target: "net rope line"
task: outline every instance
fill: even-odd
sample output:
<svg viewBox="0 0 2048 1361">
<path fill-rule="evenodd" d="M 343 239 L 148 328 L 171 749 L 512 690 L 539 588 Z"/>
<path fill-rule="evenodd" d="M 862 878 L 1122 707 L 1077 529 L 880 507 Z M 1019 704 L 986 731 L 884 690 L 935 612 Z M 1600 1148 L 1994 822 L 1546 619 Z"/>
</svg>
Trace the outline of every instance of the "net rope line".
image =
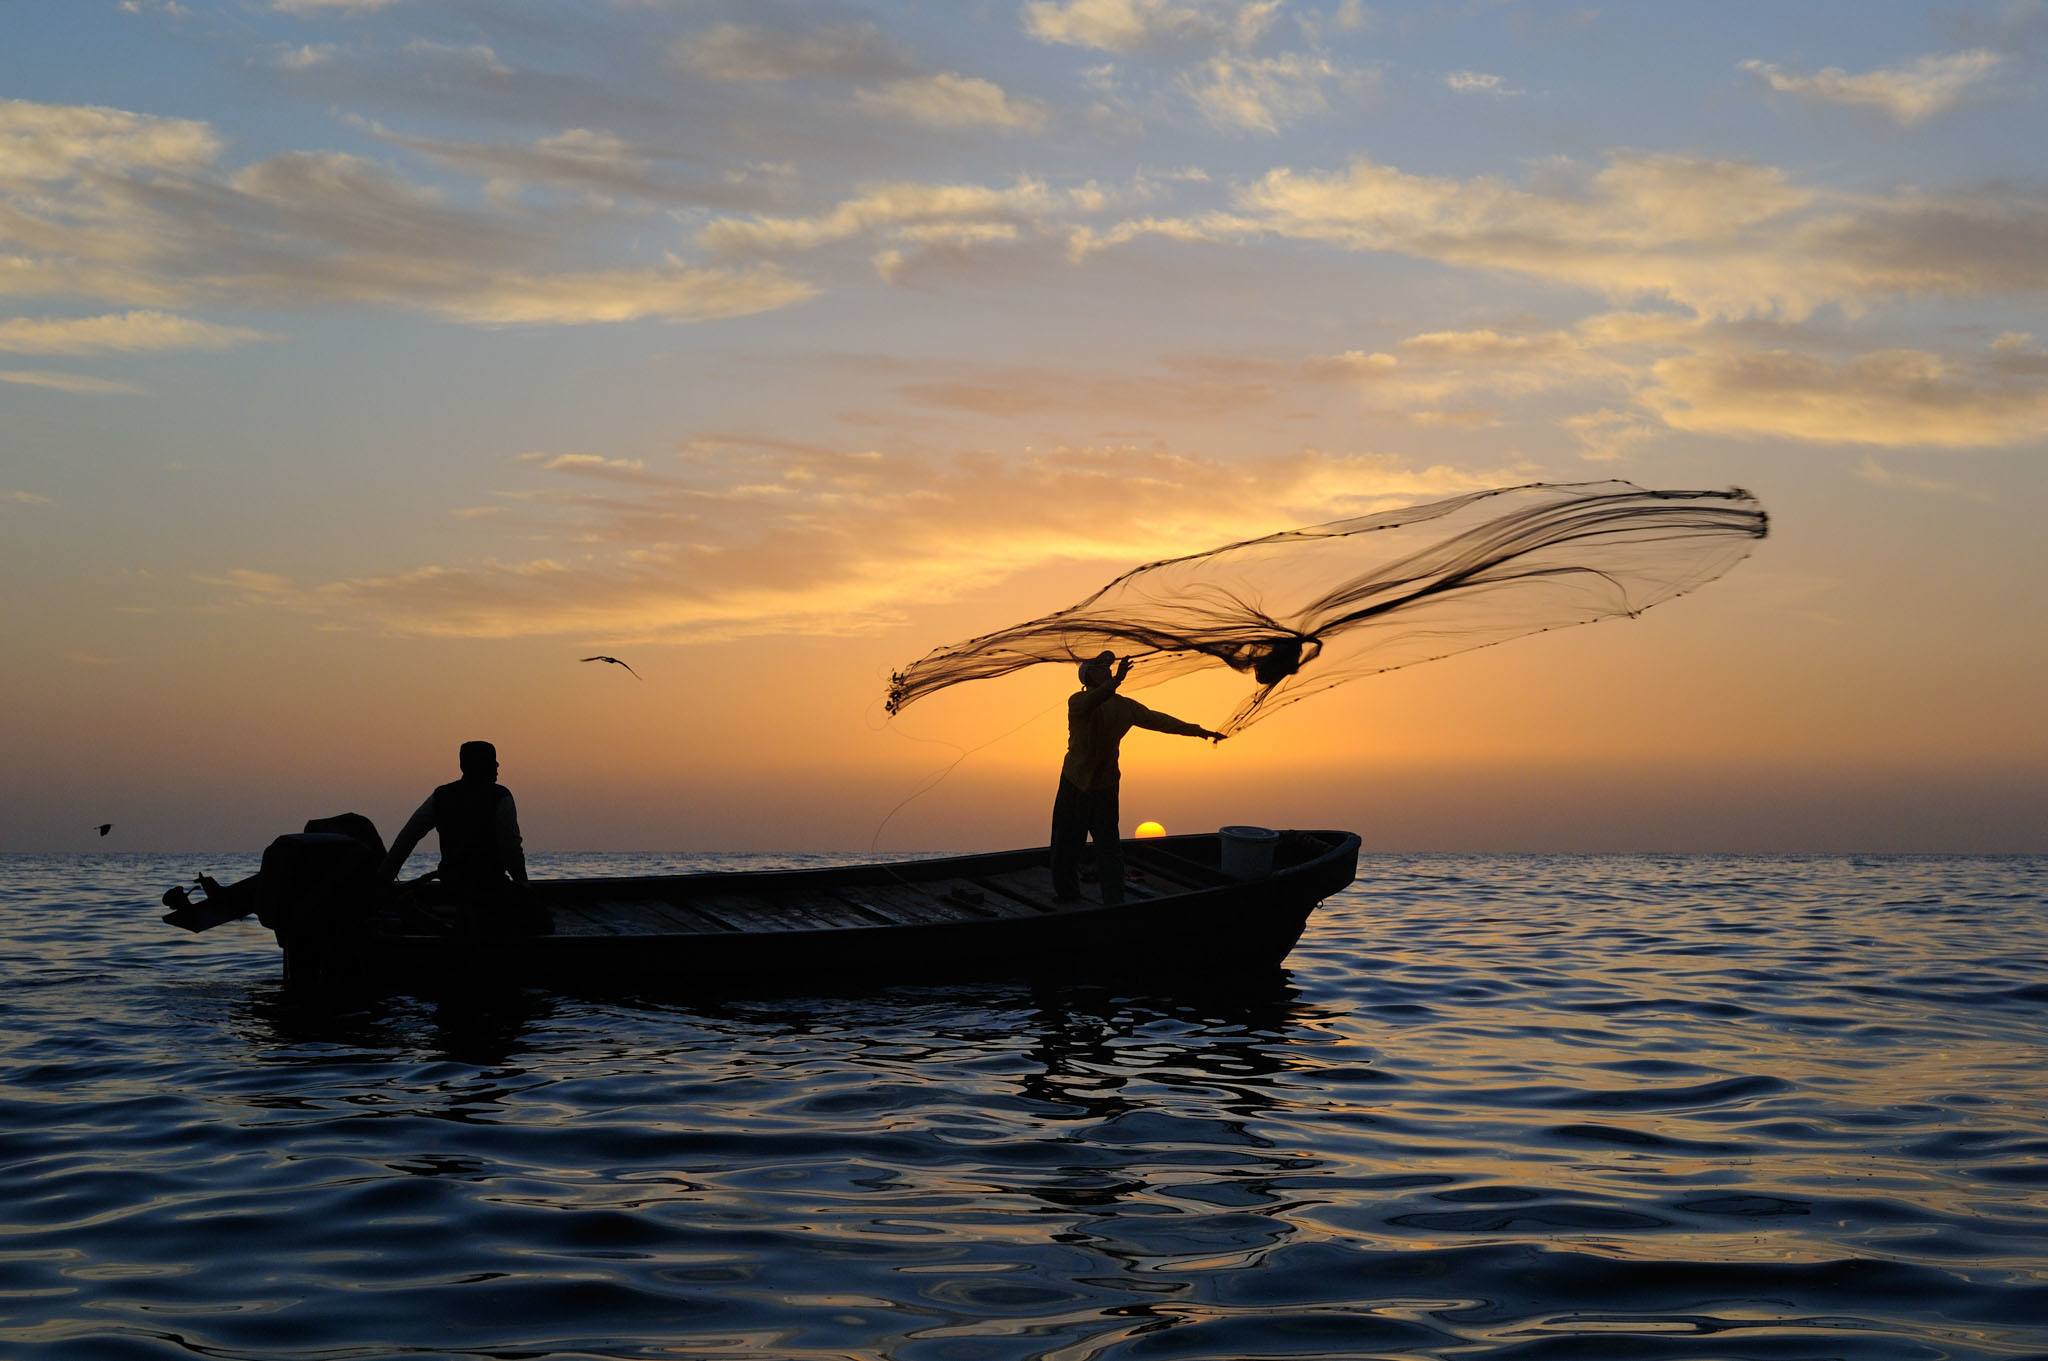
<svg viewBox="0 0 2048 1361">
<path fill-rule="evenodd" d="M 869 854 L 877 854 L 880 835 L 887 825 L 903 808 L 942 784 L 968 757 L 1021 731 L 1064 702 L 1064 696 L 1036 711 L 1014 726 L 969 748 L 961 748 L 946 739 L 923 737 L 903 733 L 892 724 L 889 729 L 905 740 L 951 746 L 955 746 L 959 754 L 940 770 L 923 778 L 922 782 L 888 811 L 877 825 L 870 843 Z M 909 881 L 904 881 L 890 868 L 891 875 L 907 885 Z"/>
</svg>

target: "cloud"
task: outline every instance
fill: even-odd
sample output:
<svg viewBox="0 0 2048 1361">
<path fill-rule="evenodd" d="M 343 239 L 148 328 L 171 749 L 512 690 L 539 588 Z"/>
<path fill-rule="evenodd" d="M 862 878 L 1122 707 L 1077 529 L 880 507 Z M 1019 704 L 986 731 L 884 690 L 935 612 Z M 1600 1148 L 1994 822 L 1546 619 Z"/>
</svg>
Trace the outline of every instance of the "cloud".
<svg viewBox="0 0 2048 1361">
<path fill-rule="evenodd" d="M 1611 357 L 1615 349 L 1668 342 L 1698 331 L 1697 322 L 1670 328 L 1656 324 L 1668 320 L 1670 314 L 1604 313 L 1583 319 L 1569 329 L 1505 330 L 1486 327 L 1417 333 L 1398 343 L 1405 362 L 1429 365 L 1433 371 L 1466 375 L 1494 387 L 1530 392 L 1564 382 L 1615 378 L 1630 371 Z"/>
<path fill-rule="evenodd" d="M 501 274 L 478 280 L 472 286 L 438 299 L 424 299 L 418 305 L 454 319 L 479 324 L 585 324 L 652 319 L 683 322 L 739 317 L 795 304 L 815 296 L 816 288 L 767 264 L 743 270 L 687 268 L 673 261 L 665 268 L 623 269 L 531 275 Z"/>
<path fill-rule="evenodd" d="M 292 604 L 311 605 L 301 588 L 289 578 L 277 573 L 236 567 L 218 575 L 201 575 L 196 578 L 200 583 L 228 589 L 240 603 Z"/>
<path fill-rule="evenodd" d="M 1855 468 L 1855 474 L 1861 480 L 1883 487 L 1925 494 L 1956 497 L 1982 503 L 1991 500 L 1983 491 L 1951 480 L 1933 478 L 1901 471 L 1881 465 L 1872 455 L 1865 454 Z"/>
<path fill-rule="evenodd" d="M 326 64 L 332 61 L 338 49 L 335 44 L 303 44 L 297 47 L 282 49 L 271 58 L 271 65 L 277 69 L 288 71 L 302 71 Z"/>
<path fill-rule="evenodd" d="M 578 323 L 656 319 L 681 322 L 731 317 L 787 306 L 813 296 L 816 289 L 769 266 L 735 269 L 701 266 L 667 253 L 659 263 L 609 258 L 583 216 L 562 216 L 465 201 L 361 156 L 291 151 L 232 170 L 217 164 L 218 142 L 205 125 L 98 109 L 0 105 L 0 207 L 10 253 L 0 253 L 0 294 L 73 295 L 156 309 L 212 299 L 242 303 L 365 302 L 417 310 L 475 324 Z M 537 163 L 592 178 L 630 172 L 630 154 L 603 134 L 573 129 L 525 150 Z"/>
<path fill-rule="evenodd" d="M 303 16 L 330 14 L 366 14 L 398 4 L 400 0 L 272 0 L 271 8 L 279 12 Z"/>
<path fill-rule="evenodd" d="M 1154 236 L 1187 243 L 1208 243 L 1241 240 L 1256 231 L 1247 219 L 1211 214 L 1200 218 L 1150 216 L 1127 219 L 1101 231 L 1084 225 L 1072 228 L 1067 235 L 1067 255 L 1070 262 L 1078 264 L 1100 251 L 1128 244 L 1143 237 Z"/>
<path fill-rule="evenodd" d="M 1325 379 L 1334 378 L 1368 382 L 1375 382 L 1393 373 L 1401 364 L 1397 357 L 1389 353 L 1349 350 L 1338 354 L 1312 357 L 1304 363 L 1304 372 L 1313 378 Z"/>
<path fill-rule="evenodd" d="M 568 453 L 550 456 L 544 453 L 531 453 L 520 456 L 520 461 L 534 463 L 546 471 L 571 473 L 578 476 L 647 485 L 674 485 L 675 480 L 647 470 L 644 459 L 608 458 L 601 455 L 585 453 Z"/>
<path fill-rule="evenodd" d="M 915 74 L 912 62 L 871 23 L 783 30 L 723 23 L 673 43 L 669 55 L 673 65 L 698 76 L 720 82 L 777 82 L 808 79 L 828 79 L 857 82 L 903 78 Z"/>
<path fill-rule="evenodd" d="M 704 144 L 704 139 L 677 139 L 675 127 L 716 118 L 722 111 L 699 83 L 622 78 L 619 66 L 586 71 L 526 65 L 489 43 L 413 38 L 396 46 L 374 42 L 310 44 L 323 59 L 295 68 L 279 68 L 275 57 L 289 46 L 270 46 L 259 66 L 273 73 L 271 94 L 343 110 L 365 110 L 389 121 L 408 108 L 426 112 L 437 129 L 472 128 L 492 121 L 517 129 L 520 136 L 535 128 L 573 126 L 631 129 L 640 137 L 674 147 Z M 567 29 L 537 14 L 516 20 L 507 6 L 484 7 L 505 21 L 509 39 L 527 37 L 535 25 L 561 39 L 542 50 L 566 66 L 574 62 Z M 446 2 L 407 8 L 406 16 L 450 13 Z"/>
<path fill-rule="evenodd" d="M 1277 134 L 1283 125 L 1329 110 L 1325 86 L 1339 77 L 1337 69 L 1327 58 L 1296 54 L 1259 58 L 1218 55 L 1181 76 L 1180 85 L 1210 123 L 1219 128 Z"/>
<path fill-rule="evenodd" d="M 0 370 L 0 382 L 25 386 L 39 387 L 79 395 L 138 395 L 144 393 L 145 389 L 127 383 L 83 375 L 41 370 Z"/>
<path fill-rule="evenodd" d="M 1027 223 L 1089 201 L 1084 190 L 1054 191 L 1040 180 L 1020 179 L 1008 187 L 902 182 L 871 185 L 825 212 L 811 217 L 765 216 L 720 219 L 706 226 L 698 235 L 699 245 L 723 254 L 809 250 L 876 232 L 911 232 L 941 223 L 994 222 Z"/>
<path fill-rule="evenodd" d="M 0 320 L 0 353 L 76 355 L 193 349 L 221 350 L 267 338 L 262 332 L 247 328 L 209 323 L 160 312 L 137 311 L 124 314 L 77 318 L 16 318 Z"/>
<path fill-rule="evenodd" d="M 1853 74 L 1832 66 L 1810 74 L 1791 73 L 1774 64 L 1755 59 L 1743 61 L 1739 68 L 1762 78 L 1775 91 L 1817 101 L 1877 109 L 1903 126 L 1913 126 L 1957 105 L 1972 88 L 2002 64 L 2000 54 L 1986 49 L 1974 49 L 1946 55 L 1928 55 L 1902 67 L 1880 68 Z"/>
<path fill-rule="evenodd" d="M 493 47 L 483 43 L 454 44 L 425 39 L 407 41 L 403 49 L 406 56 L 464 68 L 496 77 L 511 76 L 514 71 L 501 60 Z"/>
<path fill-rule="evenodd" d="M 895 239 L 921 245 L 964 247 L 1017 240 L 1020 234 L 1016 223 L 996 221 L 933 221 L 900 225 L 891 229 Z"/>
<path fill-rule="evenodd" d="M 1404 349 L 1424 354 L 1459 359 L 1489 359 L 1508 358 L 1521 361 L 1530 357 L 1557 353 L 1571 348 L 1574 342 L 1561 331 L 1537 333 L 1505 333 L 1488 328 L 1459 331 L 1442 331 L 1422 333 L 1404 339 L 1401 343 Z"/>
<path fill-rule="evenodd" d="M 1488 327 L 1467 330 L 1427 332 L 1405 338 L 1399 345 L 1408 387 L 1419 398 L 1436 400 L 1479 393 L 1521 396 L 1558 388 L 1603 383 L 1619 387 L 1634 369 L 1611 356 L 1600 342 L 1577 330 L 1505 332 Z"/>
<path fill-rule="evenodd" d="M 1212 358 L 1193 357 L 1168 360 L 1164 373 L 1122 374 L 1039 365 L 966 364 L 920 364 L 921 376 L 896 388 L 900 396 L 918 405 L 997 417 L 1040 417 L 1048 413 L 1082 411 L 1119 421 L 1218 416 L 1274 402 L 1295 375 L 1283 366 L 1259 363 L 1242 357 Z"/>
<path fill-rule="evenodd" d="M 49 505 L 54 503 L 52 498 L 24 490 L 14 489 L 0 494 L 0 504 L 36 505 L 35 506 Z"/>
<path fill-rule="evenodd" d="M 947 73 L 894 81 L 874 89 L 861 89 L 854 94 L 856 104 L 867 112 L 903 119 L 932 127 L 953 128 L 988 127 L 1013 131 L 1036 131 L 1048 121 L 1046 107 L 1037 101 L 1008 95 L 1001 87 L 987 80 Z"/>
<path fill-rule="evenodd" d="M 1622 459 L 1664 429 L 1821 443 L 1899 447 L 1991 448 L 2048 440 L 2048 353 L 2009 332 L 1978 352 L 1954 354 L 1899 348 L 1840 353 L 1815 348 L 1840 342 L 1798 326 L 1769 322 L 1709 322 L 1668 313 L 1614 312 L 1589 316 L 1570 328 L 1524 331 L 1485 328 L 1420 333 L 1402 340 L 1393 354 L 1323 356 L 1307 361 L 1305 372 L 1354 384 L 1366 404 L 1425 409 L 1478 395 L 1526 396 L 1551 391 L 1605 391 L 1609 403 L 1560 420 L 1588 460 Z"/>
<path fill-rule="evenodd" d="M 872 388 L 888 388 L 915 405 L 994 418 L 1040 421 L 1075 413 L 1102 420 L 1107 428 L 1129 430 L 1131 422 L 1204 420 L 1265 408 L 1300 409 L 1319 389 L 1344 388 L 1377 418 L 1419 425 L 1487 426 L 1500 423 L 1492 400 L 1559 391 L 1597 391 L 1605 402 L 1624 404 L 1632 399 L 1654 360 L 1710 343 L 1723 344 L 1704 322 L 1670 313 L 1612 312 L 1592 315 L 1565 329 L 1481 328 L 1416 333 L 1385 350 L 1355 349 L 1293 357 L 1231 352 L 1169 355 L 1152 371 L 1118 372 L 1094 368 L 925 360 L 914 366 L 871 359 L 858 361 Z M 1619 432 L 1620 417 L 1596 431 L 1590 422 L 1567 423 L 1593 457 L 1634 436 Z M 1625 419 L 1645 429 L 1655 429 L 1652 417 L 1639 412 Z"/>
<path fill-rule="evenodd" d="M 1942 354 L 1916 348 L 1829 352 L 1840 339 L 1781 322 L 1707 322 L 1668 313 L 1614 312 L 1586 317 L 1570 328 L 1529 331 L 1484 328 L 1420 333 L 1400 341 L 1395 354 L 1353 352 L 1312 358 L 1302 365 L 1305 376 L 1351 384 L 1368 407 L 1451 418 L 1469 412 L 1454 403 L 1477 396 L 1524 396 L 1553 391 L 1605 391 L 1608 403 L 1558 421 L 1590 461 L 1620 460 L 1664 429 L 1831 444 L 1955 448 L 2006 447 L 2048 439 L 2048 355 L 2019 333 L 2003 334 L 1978 353 Z"/>
<path fill-rule="evenodd" d="M 1245 47 L 1259 40 L 1277 14 L 1282 0 L 1032 0 L 1024 6 L 1025 30 L 1040 41 L 1124 53 L 1187 47 Z"/>
<path fill-rule="evenodd" d="M 473 175 L 531 183 L 558 185 L 650 198 L 662 196 L 651 177 L 646 156 L 612 132 L 574 127 L 525 143 L 498 143 L 465 141 L 399 134 L 371 122 L 366 127 L 382 141 L 421 153 L 446 166 Z"/>
<path fill-rule="evenodd" d="M 1511 97 L 1525 94 L 1523 90 L 1508 85 L 1500 75 L 1467 70 L 1449 72 L 1444 79 L 1447 87 L 1456 93 L 1486 95 L 1496 97 Z"/>
<path fill-rule="evenodd" d="M 49 105 L 10 99 L 0 101 L 0 186 L 67 179 L 82 173 L 115 174 L 131 171 L 172 171 L 196 169 L 209 164 L 220 151 L 220 142 L 207 123 L 186 119 L 153 117 L 105 107 Z"/>
<path fill-rule="evenodd" d="M 992 248 L 1015 246 L 1023 237 L 1018 225 L 1007 222 L 969 221 L 917 223 L 892 228 L 891 237 L 912 247 L 908 250 L 891 248 L 876 252 L 871 261 L 878 275 L 888 283 L 907 286 L 916 279 L 951 271 L 957 273 L 983 260 L 982 253 Z"/>
<path fill-rule="evenodd" d="M 1838 193 L 1800 186 L 1774 166 L 1689 156 L 1621 153 L 1596 171 L 1557 163 L 1523 187 L 1485 176 L 1468 179 L 1414 175 L 1363 158 L 1336 172 L 1303 172 L 1282 166 L 1234 190 L 1230 211 L 1136 219 L 1072 237 L 1075 259 L 1148 235 L 1228 243 L 1271 237 L 1317 241 L 1345 249 L 1399 253 L 1463 267 L 1509 272 L 1593 290 L 1616 300 L 1665 297 L 1706 316 L 1779 315 L 1797 320 L 1827 302 L 1855 309 L 1885 296 L 2038 293 L 2048 281 L 2048 196 L 2034 189 L 2004 188 L 1944 195 L 1903 190 L 1887 195 Z"/>
<path fill-rule="evenodd" d="M 1374 26 L 1378 19 L 1361 0 L 1341 0 L 1325 11 L 1298 6 L 1292 15 L 1295 25 L 1310 43 L 1320 43 L 1332 33 L 1362 33 Z"/>
<path fill-rule="evenodd" d="M 1417 424 L 1493 424 L 1494 415 L 1469 403 L 1480 394 L 1524 394 L 1560 387 L 1605 384 L 1622 397 L 1635 370 L 1578 335 L 1559 331 L 1521 336 L 1487 332 L 1427 333 L 1400 343 L 1400 354 L 1358 349 L 1293 358 L 1243 353 L 1169 354 L 1154 371 L 1123 372 L 1050 365 L 920 361 L 913 372 L 895 362 L 861 361 L 876 388 L 893 382 L 896 394 L 919 406 L 997 418 L 1043 421 L 1079 413 L 1124 431 L 1135 421 L 1204 421 L 1283 404 L 1296 411 L 1320 390 L 1347 388 L 1375 416 Z"/>
<path fill-rule="evenodd" d="M 2048 353 L 1997 349 L 1983 355 L 1956 356 L 1903 348 L 1867 352 L 1843 359 L 1779 349 L 1706 351 L 1659 360 L 1638 399 L 1673 428 L 1719 434 L 1778 437 L 1818 443 L 1940 448 L 2004 447 L 2048 439 Z"/>
<path fill-rule="evenodd" d="M 1672 254 L 1693 254 L 1700 244 L 1741 242 L 1744 233 L 1805 206 L 1812 198 L 1771 167 L 1672 156 L 1616 156 L 1586 184 L 1563 189 L 1523 190 L 1483 176 L 1467 181 L 1415 175 L 1359 159 L 1342 173 L 1316 174 L 1277 169 L 1239 191 L 1235 199 L 1254 230 L 1365 249 L 1432 255 L 1450 262 L 1575 278 L 1621 294 L 1682 287 L 1705 303 L 1712 301 L 1707 288 L 1682 278 Z"/>
<path fill-rule="evenodd" d="M 1355 390 L 1365 408 L 1381 417 L 1426 425 L 1491 425 L 1499 423 L 1492 409 L 1474 404 L 1476 398 L 1519 397 L 1555 389 L 1604 386 L 1623 396 L 1639 363 L 1616 355 L 1614 341 L 1599 337 L 1589 328 L 1607 321 L 1597 316 L 1570 330 L 1514 331 L 1489 328 L 1417 333 L 1398 342 L 1398 353 L 1351 351 L 1310 357 L 1300 365 L 1304 379 L 1343 383 Z"/>
<path fill-rule="evenodd" d="M 769 633 L 844 634 L 896 620 L 912 608 L 963 595 L 1058 560 L 1126 564 L 1294 525 L 1512 480 L 1527 470 L 1416 468 L 1390 457 L 1313 452 L 1242 463 L 1198 459 L 1155 448 L 1058 448 L 1025 456 L 963 455 L 935 458 L 715 435 L 689 444 L 674 486 L 614 497 L 576 493 L 522 504 L 550 516 L 563 547 L 525 560 L 439 563 L 308 586 L 251 568 L 209 578 L 234 604 L 313 611 L 406 634 L 470 637 L 561 636 L 622 641 L 693 641 Z"/>
<path fill-rule="evenodd" d="M 1613 461 L 1627 458 L 1632 447 L 1657 435 L 1657 427 L 1634 413 L 1605 408 L 1566 417 L 1561 423 L 1580 443 L 1582 457 L 1592 461 Z"/>
<path fill-rule="evenodd" d="M 781 197 L 779 185 L 765 185 L 743 173 L 729 173 L 716 178 L 677 178 L 658 169 L 660 162 L 678 160 L 678 154 L 668 148 L 632 143 L 604 129 L 570 128 L 524 143 L 470 141 L 401 134 L 364 119 L 357 124 L 388 144 L 421 154 L 454 171 L 487 180 L 498 192 L 538 187 L 575 191 L 604 198 L 624 198 L 656 203 L 724 208 L 760 207 Z"/>
<path fill-rule="evenodd" d="M 1400 357 L 1389 353 L 1351 350 L 1338 353 L 1311 356 L 1299 365 L 1300 376 L 1307 381 L 1340 384 L 1354 391 L 1364 408 L 1379 415 L 1405 421 L 1440 421 L 1450 416 L 1440 405 L 1460 390 L 1455 379 L 1430 367 L 1404 363 Z"/>
</svg>

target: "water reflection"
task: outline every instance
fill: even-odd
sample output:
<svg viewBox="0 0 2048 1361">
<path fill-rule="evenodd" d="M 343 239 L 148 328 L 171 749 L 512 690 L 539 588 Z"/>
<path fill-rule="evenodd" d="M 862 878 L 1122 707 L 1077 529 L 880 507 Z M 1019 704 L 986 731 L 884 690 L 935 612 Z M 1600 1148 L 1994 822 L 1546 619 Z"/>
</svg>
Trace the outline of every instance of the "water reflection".
<svg viewBox="0 0 2048 1361">
<path fill-rule="evenodd" d="M 1047 1118 L 1109 1120 L 1133 1108 L 1126 1091 L 1140 1074 L 1170 1083 L 1177 1077 L 1208 1079 L 1201 1086 L 1227 1089 L 1244 1102 L 1247 1116 L 1272 1106 L 1259 1081 L 1285 1069 L 1282 1051 L 1292 1036 L 1307 1033 L 1308 1017 L 1318 1010 L 1305 1003 L 1284 970 L 1272 970 L 1226 988 L 1211 984 L 1198 991 L 1134 995 L 1087 987 L 1044 988 L 1032 993 L 1034 1008 L 1026 1024 L 1034 1040 L 1029 1053 L 1035 1067 L 1020 1083 L 1023 1094 L 1051 1105 Z"/>
<path fill-rule="evenodd" d="M 533 1032 L 557 1014 L 563 998 L 543 988 L 467 989 L 421 995 L 396 994 L 320 995 L 266 981 L 249 987 L 235 1010 L 235 1030 L 246 1041 L 282 1055 L 316 1054 L 333 1047 L 380 1054 L 419 1053 L 478 1067 L 500 1066 L 530 1045 Z"/>
</svg>

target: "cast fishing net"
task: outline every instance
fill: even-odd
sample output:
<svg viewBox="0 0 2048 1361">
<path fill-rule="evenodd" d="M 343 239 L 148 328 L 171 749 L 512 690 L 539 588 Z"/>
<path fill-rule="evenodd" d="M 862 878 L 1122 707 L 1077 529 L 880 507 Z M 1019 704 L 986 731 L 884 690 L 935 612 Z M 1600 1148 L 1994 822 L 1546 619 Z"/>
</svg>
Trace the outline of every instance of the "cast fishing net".
<svg viewBox="0 0 2048 1361">
<path fill-rule="evenodd" d="M 1767 514 L 1745 490 L 1650 490 L 1619 481 L 1500 488 L 1260 537 L 1135 568 L 1068 609 L 935 650 L 892 677 L 886 709 L 892 714 L 943 688 L 1048 662 L 1075 663 L 1107 650 L 1133 658 L 1132 686 L 1220 664 L 1247 676 L 1253 687 L 1220 731 L 1232 734 L 1293 701 L 1350 680 L 1564 626 L 1635 614 L 1723 575 L 1767 533 Z"/>
</svg>

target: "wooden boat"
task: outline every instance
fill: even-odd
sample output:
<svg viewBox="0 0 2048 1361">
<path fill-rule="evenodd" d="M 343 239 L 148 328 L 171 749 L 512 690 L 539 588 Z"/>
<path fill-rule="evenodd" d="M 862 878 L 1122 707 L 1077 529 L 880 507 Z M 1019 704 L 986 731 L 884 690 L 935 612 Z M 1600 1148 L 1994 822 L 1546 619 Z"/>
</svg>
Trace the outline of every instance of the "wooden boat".
<svg viewBox="0 0 2048 1361">
<path fill-rule="evenodd" d="M 1044 848 L 830 868 L 534 881 L 531 897 L 553 920 L 550 934 L 466 929 L 454 908 L 426 891 L 401 892 L 367 910 L 265 914 L 285 952 L 286 978 L 304 982 L 353 976 L 397 981 L 622 979 L 752 984 L 798 978 L 945 978 L 1045 972 L 1231 974 L 1276 966 L 1293 948 L 1317 904 L 1354 881 L 1360 839 L 1341 830 L 1280 832 L 1270 875 L 1242 880 L 1225 873 L 1217 833 L 1125 841 L 1126 901 L 1106 906 L 1091 882 L 1078 902 L 1056 903 Z M 255 909 L 246 880 L 195 904 L 173 889 L 166 920 L 197 930 Z"/>
</svg>

